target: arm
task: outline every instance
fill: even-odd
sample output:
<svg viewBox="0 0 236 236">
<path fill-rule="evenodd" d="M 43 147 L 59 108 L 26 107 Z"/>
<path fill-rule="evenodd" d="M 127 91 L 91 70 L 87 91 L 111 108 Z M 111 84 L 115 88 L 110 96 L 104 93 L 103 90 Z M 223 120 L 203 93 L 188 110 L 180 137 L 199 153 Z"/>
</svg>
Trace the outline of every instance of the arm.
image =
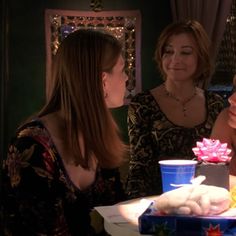
<svg viewBox="0 0 236 236">
<path fill-rule="evenodd" d="M 4 230 L 13 235 L 54 235 L 55 230 L 66 232 L 67 228 L 62 209 L 62 205 L 60 202 L 60 198 L 55 197 L 57 191 L 59 191 L 53 180 L 53 170 L 54 166 L 53 160 L 50 156 L 50 152 L 41 144 L 29 137 L 17 137 L 12 143 L 9 148 L 7 158 L 3 167 L 3 182 Z"/>
</svg>

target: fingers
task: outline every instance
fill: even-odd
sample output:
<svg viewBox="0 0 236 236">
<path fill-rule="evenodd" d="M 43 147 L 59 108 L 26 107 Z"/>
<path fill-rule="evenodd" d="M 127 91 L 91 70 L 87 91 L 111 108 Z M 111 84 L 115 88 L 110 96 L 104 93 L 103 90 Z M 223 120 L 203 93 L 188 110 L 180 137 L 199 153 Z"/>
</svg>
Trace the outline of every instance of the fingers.
<svg viewBox="0 0 236 236">
<path fill-rule="evenodd" d="M 196 201 L 188 200 L 187 202 L 186 200 L 185 206 L 187 207 L 191 210 L 191 214 L 196 215 L 202 215 L 202 210 L 200 206 Z"/>
<path fill-rule="evenodd" d="M 176 215 L 177 214 L 184 215 L 190 215 L 191 213 L 191 209 L 187 206 L 181 206 L 181 207 L 175 210 Z"/>
<path fill-rule="evenodd" d="M 211 204 L 209 196 L 206 194 L 204 195 L 202 195 L 199 201 L 199 203 L 201 207 L 202 211 L 202 215 L 208 215 L 210 211 Z"/>
<path fill-rule="evenodd" d="M 230 198 L 229 192 L 225 189 L 213 186 L 201 185 L 195 186 L 185 186 L 172 191 L 167 192 L 163 194 L 156 200 L 155 207 L 160 211 L 167 214 L 201 215 L 215 215 L 220 213 L 230 208 Z"/>
</svg>

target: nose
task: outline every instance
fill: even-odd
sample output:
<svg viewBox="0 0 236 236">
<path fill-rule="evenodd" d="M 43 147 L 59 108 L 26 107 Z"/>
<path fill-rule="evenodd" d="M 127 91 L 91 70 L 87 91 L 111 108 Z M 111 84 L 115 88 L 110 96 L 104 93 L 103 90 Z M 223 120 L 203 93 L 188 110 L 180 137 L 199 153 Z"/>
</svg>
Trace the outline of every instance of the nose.
<svg viewBox="0 0 236 236">
<path fill-rule="evenodd" d="M 125 82 L 128 81 L 128 76 L 126 72 L 124 74 L 124 78 Z"/>
<path fill-rule="evenodd" d="M 234 93 L 228 98 L 228 102 L 232 105 L 236 105 L 236 92 L 232 92 Z"/>
<path fill-rule="evenodd" d="M 180 56 L 176 51 L 172 56 L 172 58 L 171 58 L 173 62 L 179 62 L 180 60 Z"/>
</svg>

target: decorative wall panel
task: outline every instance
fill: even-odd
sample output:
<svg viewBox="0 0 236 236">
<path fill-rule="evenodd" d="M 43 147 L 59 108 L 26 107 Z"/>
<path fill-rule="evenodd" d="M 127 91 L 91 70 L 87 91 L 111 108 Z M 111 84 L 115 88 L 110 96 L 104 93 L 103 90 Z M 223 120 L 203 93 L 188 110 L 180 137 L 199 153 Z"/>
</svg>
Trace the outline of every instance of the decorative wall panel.
<svg viewBox="0 0 236 236">
<path fill-rule="evenodd" d="M 60 44 L 65 37 L 72 32 L 81 28 L 92 28 L 106 30 L 110 32 L 118 38 L 122 43 L 125 54 L 125 66 L 126 72 L 129 78 L 127 82 L 125 100 L 127 105 L 130 100 L 136 93 L 141 91 L 141 60 L 140 56 L 141 38 L 141 16 L 139 11 L 103 11 L 99 12 L 87 11 L 76 11 L 47 9 L 45 13 L 46 46 L 47 54 L 46 74 L 47 79 L 46 84 L 46 90 L 48 87 L 48 82 L 50 75 L 51 62 Z"/>
</svg>

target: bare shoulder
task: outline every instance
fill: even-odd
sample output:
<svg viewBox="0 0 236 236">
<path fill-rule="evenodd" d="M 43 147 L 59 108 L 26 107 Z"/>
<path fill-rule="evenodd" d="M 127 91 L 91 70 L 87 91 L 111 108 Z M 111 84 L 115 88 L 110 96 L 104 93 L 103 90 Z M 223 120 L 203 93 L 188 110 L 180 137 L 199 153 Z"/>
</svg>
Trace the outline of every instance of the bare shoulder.
<svg viewBox="0 0 236 236">
<path fill-rule="evenodd" d="M 233 134 L 233 129 L 229 126 L 228 121 L 228 108 L 224 108 L 220 113 L 217 118 L 214 124 L 211 135 L 211 138 L 218 139 L 223 142 L 231 143 L 232 138 Z"/>
<path fill-rule="evenodd" d="M 205 92 L 202 88 L 198 87 L 196 87 L 196 93 L 199 97 L 200 96 L 204 97 L 205 96 Z"/>
<path fill-rule="evenodd" d="M 163 91 L 163 84 L 160 85 L 150 90 L 150 93 L 155 97 L 162 97 L 164 89 Z"/>
<path fill-rule="evenodd" d="M 163 84 L 160 85 L 150 90 L 150 92 L 155 99 L 156 101 L 162 108 L 166 106 L 166 94 Z"/>
</svg>

